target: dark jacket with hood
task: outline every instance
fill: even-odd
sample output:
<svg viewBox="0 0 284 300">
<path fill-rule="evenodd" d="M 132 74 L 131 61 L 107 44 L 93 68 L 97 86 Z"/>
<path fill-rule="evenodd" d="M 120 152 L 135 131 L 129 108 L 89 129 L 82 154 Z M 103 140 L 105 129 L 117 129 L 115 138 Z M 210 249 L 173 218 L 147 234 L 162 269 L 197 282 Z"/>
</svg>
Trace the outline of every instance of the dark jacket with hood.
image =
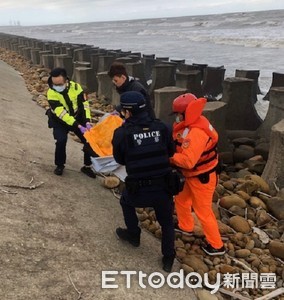
<svg viewBox="0 0 284 300">
<path fill-rule="evenodd" d="M 151 104 L 150 97 L 144 86 L 138 81 L 133 78 L 127 77 L 127 78 L 123 85 L 119 87 L 116 88 L 117 91 L 120 95 L 125 92 L 134 91 L 140 92 L 144 97 L 146 101 L 146 108 L 149 115 L 152 119 L 155 119 L 155 113 Z"/>
</svg>

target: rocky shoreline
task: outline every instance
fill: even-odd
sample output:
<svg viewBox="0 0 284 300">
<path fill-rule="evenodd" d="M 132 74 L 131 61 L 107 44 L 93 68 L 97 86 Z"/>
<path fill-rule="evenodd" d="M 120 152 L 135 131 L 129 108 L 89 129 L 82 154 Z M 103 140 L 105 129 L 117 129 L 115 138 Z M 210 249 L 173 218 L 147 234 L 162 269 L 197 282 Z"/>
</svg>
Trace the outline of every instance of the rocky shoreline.
<svg viewBox="0 0 284 300">
<path fill-rule="evenodd" d="M 190 237 L 180 234 L 176 236 L 176 247 L 177 257 L 186 273 L 197 272 L 202 276 L 208 273 L 210 283 L 215 283 L 217 274 L 276 273 L 275 289 L 284 288 L 284 189 L 280 190 L 276 193 L 270 190 L 268 184 L 260 177 L 266 162 L 268 151 L 256 151 L 257 146 L 261 144 L 261 140 L 256 143 L 253 138 L 241 138 L 232 136 L 231 141 L 232 150 L 231 155 L 240 157 L 234 160 L 226 159 L 226 163 L 215 192 L 213 206 L 214 210 L 225 245 L 227 252 L 223 257 L 211 257 L 204 254 L 200 247 L 204 240 L 202 229 L 197 219 L 195 223 L 194 236 Z M 32 96 L 32 100 L 37 102 L 41 107 L 48 109 L 46 94 L 48 88 L 47 83 L 49 70 L 40 66 L 35 66 L 17 53 L 8 51 L 0 48 L 0 59 L 12 66 L 22 75 L 25 80 L 27 88 Z M 160 227 L 156 220 L 154 212 L 150 207 L 145 209 L 137 209 L 138 216 L 142 227 L 154 234 L 157 238 L 161 238 L 161 232 Z M 93 123 L 97 122 L 100 112 L 111 112 L 114 108 L 103 99 L 97 99 L 96 93 L 88 95 L 91 106 Z M 251 288 L 242 288 L 233 291 L 235 299 L 255 299 L 271 293 L 271 289 Z M 220 298 L 225 297 L 231 298 L 230 293 L 233 289 L 223 289 Z M 217 297 L 209 294 L 207 298 L 203 295 L 200 299 L 215 299 Z M 264 299 L 277 299 L 284 300 L 284 295 Z M 267 144 L 261 149 L 267 149 Z"/>
</svg>

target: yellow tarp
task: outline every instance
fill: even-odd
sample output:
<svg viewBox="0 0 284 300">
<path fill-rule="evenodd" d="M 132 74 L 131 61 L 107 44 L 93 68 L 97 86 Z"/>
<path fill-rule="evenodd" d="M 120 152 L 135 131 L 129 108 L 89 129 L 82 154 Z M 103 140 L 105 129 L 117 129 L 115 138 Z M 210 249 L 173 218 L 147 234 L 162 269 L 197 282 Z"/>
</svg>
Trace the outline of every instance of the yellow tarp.
<svg viewBox="0 0 284 300">
<path fill-rule="evenodd" d="M 84 136 L 94 151 L 101 157 L 105 156 L 109 156 L 113 154 L 111 141 L 112 141 L 114 130 L 122 125 L 123 121 L 119 116 L 115 115 L 108 115 L 108 116 L 98 123 L 92 128 L 84 134 Z"/>
</svg>

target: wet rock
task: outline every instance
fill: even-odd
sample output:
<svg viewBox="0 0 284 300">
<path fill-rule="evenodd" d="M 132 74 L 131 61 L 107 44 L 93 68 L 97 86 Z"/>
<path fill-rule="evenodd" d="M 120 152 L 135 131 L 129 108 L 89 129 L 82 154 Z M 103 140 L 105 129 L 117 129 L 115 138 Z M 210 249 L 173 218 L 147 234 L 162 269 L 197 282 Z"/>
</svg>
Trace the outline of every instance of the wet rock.
<svg viewBox="0 0 284 300">
<path fill-rule="evenodd" d="M 185 264 L 181 264 L 181 268 L 184 270 L 185 274 L 188 274 L 194 272 L 194 269 L 191 267 Z"/>
<path fill-rule="evenodd" d="M 278 223 L 278 229 L 280 233 L 284 233 L 284 220 L 280 220 Z"/>
<path fill-rule="evenodd" d="M 220 265 L 220 271 L 222 274 L 231 273 L 229 274 L 236 273 L 237 269 L 236 271 L 236 268 L 230 265 L 225 264 L 221 264 L 223 265 Z"/>
<path fill-rule="evenodd" d="M 262 174 L 266 164 L 266 161 L 259 161 L 247 160 L 246 162 L 248 170 L 249 171 L 253 173 L 258 173 L 256 174 L 260 175 Z"/>
<path fill-rule="evenodd" d="M 181 239 L 177 239 L 176 241 L 175 239 L 175 248 L 184 248 L 184 243 Z"/>
<path fill-rule="evenodd" d="M 247 249 L 239 249 L 241 250 L 236 250 L 235 253 L 236 257 L 240 258 L 244 258 L 248 257 L 251 253 L 251 251 Z"/>
<path fill-rule="evenodd" d="M 233 153 L 233 158 L 235 163 L 238 162 L 244 162 L 244 161 L 249 159 L 255 155 L 254 149 L 252 148 L 247 148 L 243 149 L 241 148 L 237 148 Z"/>
<path fill-rule="evenodd" d="M 220 214 L 218 206 L 216 203 L 212 203 L 212 209 L 215 216 L 217 220 L 220 220 Z"/>
<path fill-rule="evenodd" d="M 264 202 L 257 197 L 251 197 L 249 201 L 249 203 L 252 207 L 257 208 L 262 208 L 266 210 L 267 210 L 267 208 Z"/>
<path fill-rule="evenodd" d="M 148 229 L 151 223 L 152 222 L 148 219 L 144 220 L 146 221 L 141 222 L 141 227 L 142 227 L 146 229 Z"/>
<path fill-rule="evenodd" d="M 223 182 L 230 180 L 230 178 L 227 174 L 223 173 L 221 173 L 219 177 L 221 181 L 225 181 Z"/>
<path fill-rule="evenodd" d="M 194 271 L 198 272 L 199 271 L 203 271 L 201 272 L 207 273 L 209 270 L 208 266 L 199 258 L 193 255 L 189 256 L 188 256 L 183 259 L 183 264 L 185 264 L 189 266 L 194 269 Z"/>
<path fill-rule="evenodd" d="M 228 209 L 233 206 L 238 206 L 242 208 L 245 208 L 247 205 L 245 201 L 246 200 L 244 200 L 236 194 L 231 195 L 222 197 L 219 204 L 223 207 L 227 209 Z"/>
<path fill-rule="evenodd" d="M 242 183 L 236 187 L 237 190 L 246 192 L 247 194 L 251 195 L 251 194 L 259 189 L 259 185 L 253 181 L 252 180 L 248 180 L 243 183 Z"/>
<path fill-rule="evenodd" d="M 284 199 L 277 197 L 273 197 L 269 199 L 268 199 L 266 203 L 268 209 L 270 213 L 278 219 L 280 220 L 284 220 Z"/>
<path fill-rule="evenodd" d="M 255 244 L 254 240 L 250 240 L 250 242 L 249 240 L 245 246 L 245 248 L 251 251 L 255 246 Z"/>
<path fill-rule="evenodd" d="M 213 202 L 216 202 L 214 203 L 218 202 L 219 198 L 219 195 L 217 191 L 215 189 L 213 196 Z"/>
<path fill-rule="evenodd" d="M 185 243 L 190 243 L 195 241 L 195 237 L 194 236 L 190 236 L 183 234 L 181 236 L 181 240 Z"/>
<path fill-rule="evenodd" d="M 283 260 L 284 260 L 284 243 L 283 243 L 276 241 L 271 241 L 269 245 L 269 250 L 271 254 L 271 255 L 275 256 Z"/>
<path fill-rule="evenodd" d="M 213 260 L 213 265 L 217 265 L 220 264 L 221 260 L 219 257 L 215 257 Z"/>
<path fill-rule="evenodd" d="M 256 213 L 254 209 L 248 206 L 247 209 L 247 218 L 255 222 L 256 220 Z"/>
<path fill-rule="evenodd" d="M 236 250 L 234 248 L 234 244 L 229 242 L 228 244 L 227 242 L 227 246 L 228 250 L 234 250 L 232 251 Z"/>
<path fill-rule="evenodd" d="M 243 178 L 248 175 L 251 175 L 251 172 L 250 171 L 246 169 L 243 169 L 241 170 L 236 173 L 235 174 L 235 178 Z"/>
<path fill-rule="evenodd" d="M 261 155 L 264 159 L 265 160 L 267 161 L 269 152 L 269 147 L 270 147 L 269 143 L 259 143 L 254 149 L 254 153 L 257 155 Z"/>
<path fill-rule="evenodd" d="M 269 273 L 269 266 L 262 266 L 259 268 L 259 272 L 262 273 Z"/>
<path fill-rule="evenodd" d="M 233 233 L 232 228 L 230 228 L 230 227 L 219 220 L 217 220 L 217 222 L 220 234 L 223 235 L 229 234 Z"/>
<path fill-rule="evenodd" d="M 251 250 L 251 252 L 257 255 L 262 255 L 263 253 L 263 249 L 257 248 L 255 248 Z"/>
<path fill-rule="evenodd" d="M 117 187 L 120 183 L 120 182 L 119 178 L 118 178 L 114 176 L 108 176 L 104 178 L 103 177 L 102 185 L 107 188 L 111 189 Z"/>
<path fill-rule="evenodd" d="M 229 152 L 221 152 L 219 155 L 220 158 L 224 164 L 233 164 L 233 155 L 232 151 L 227 151 Z"/>
<path fill-rule="evenodd" d="M 209 266 L 213 266 L 213 262 L 209 259 L 208 258 L 204 258 L 204 263 L 205 263 Z"/>
<path fill-rule="evenodd" d="M 241 170 L 246 168 L 246 165 L 243 163 L 236 163 L 235 166 L 236 170 L 240 171 Z"/>
<path fill-rule="evenodd" d="M 208 272 L 209 282 L 216 282 L 217 272 L 218 271 L 214 269 L 212 270 L 211 270 Z"/>
<path fill-rule="evenodd" d="M 196 292 L 197 298 L 200 300 L 218 300 L 217 296 L 204 289 L 197 289 Z"/>
<path fill-rule="evenodd" d="M 243 218 L 239 216 L 234 216 L 230 218 L 229 223 L 229 224 L 235 231 L 243 233 L 249 233 L 251 230 L 251 228 L 247 221 Z"/>
<path fill-rule="evenodd" d="M 239 206 L 233 205 L 235 206 L 230 207 L 229 211 L 233 213 L 232 214 L 244 217 L 245 215 L 245 210 L 239 207 Z"/>
<path fill-rule="evenodd" d="M 162 232 L 160 228 L 156 230 L 155 233 L 155 237 L 159 238 L 160 240 L 162 237 Z"/>
<path fill-rule="evenodd" d="M 243 191 L 237 191 L 236 194 L 246 201 L 248 201 L 249 200 L 251 196 L 245 192 Z"/>
<path fill-rule="evenodd" d="M 280 189 L 280 190 L 277 194 L 276 196 L 282 199 L 284 199 L 284 188 Z"/>
<path fill-rule="evenodd" d="M 246 163 L 249 161 L 256 161 L 263 162 L 264 160 L 262 156 L 260 155 L 255 155 L 255 156 L 251 158 L 247 161 L 243 162 Z"/>
<path fill-rule="evenodd" d="M 232 140 L 232 144 L 233 143 L 235 147 L 239 147 L 241 145 L 246 145 L 250 146 L 255 147 L 255 143 L 256 143 L 254 139 L 249 138 L 245 137 L 239 137 L 241 138 L 236 138 Z"/>
<path fill-rule="evenodd" d="M 187 253 L 188 252 L 184 249 L 180 248 L 176 250 L 176 257 L 180 259 L 182 259 L 186 257 Z"/>
<path fill-rule="evenodd" d="M 144 209 L 142 208 L 136 208 L 136 212 L 139 214 L 142 214 L 144 211 Z M 146 213 L 146 212 L 145 211 L 145 213 Z"/>
<path fill-rule="evenodd" d="M 258 268 L 260 266 L 261 262 L 259 258 L 255 258 L 257 259 L 254 259 L 251 263 L 252 266 Z"/>
<path fill-rule="evenodd" d="M 262 210 L 261 210 L 257 212 L 256 217 L 256 222 L 258 226 L 262 226 L 270 222 L 271 221 L 271 217 L 268 215 L 266 211 Z"/>
<path fill-rule="evenodd" d="M 269 193 L 269 186 L 268 184 L 264 179 L 257 175 L 249 175 L 244 178 L 247 180 L 251 180 L 258 184 L 258 187 L 259 185 L 261 191 L 265 193 Z"/>
<path fill-rule="evenodd" d="M 138 216 L 139 221 L 143 222 L 144 221 L 148 218 L 148 214 L 145 212 L 141 213 L 143 214 L 137 214 L 137 218 Z"/>
<path fill-rule="evenodd" d="M 225 191 L 224 187 L 220 184 L 218 184 L 216 188 L 216 192 L 220 195 L 222 195 L 226 192 Z"/>
<path fill-rule="evenodd" d="M 49 83 L 48 82 L 48 78 L 50 77 L 47 76 L 45 76 L 41 78 L 41 81 L 45 84 Z"/>
<path fill-rule="evenodd" d="M 158 226 L 160 226 L 155 223 L 157 222 L 153 222 L 153 223 L 149 225 L 148 229 L 151 233 L 155 233 L 159 228 Z"/>
<path fill-rule="evenodd" d="M 277 229 L 269 228 L 267 229 L 262 230 L 267 233 L 267 234 L 272 240 L 276 240 L 280 239 L 280 234 Z"/>
<path fill-rule="evenodd" d="M 226 180 L 223 184 L 223 187 L 228 190 L 231 191 L 233 191 L 236 185 L 235 183 L 230 180 L 227 181 Z"/>
</svg>

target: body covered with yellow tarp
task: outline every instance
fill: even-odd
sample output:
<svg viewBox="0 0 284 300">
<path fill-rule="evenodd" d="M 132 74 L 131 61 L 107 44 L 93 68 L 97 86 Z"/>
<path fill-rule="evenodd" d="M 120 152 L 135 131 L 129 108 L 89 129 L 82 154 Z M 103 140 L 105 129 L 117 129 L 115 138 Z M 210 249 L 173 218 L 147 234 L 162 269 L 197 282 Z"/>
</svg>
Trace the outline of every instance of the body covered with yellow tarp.
<svg viewBox="0 0 284 300">
<path fill-rule="evenodd" d="M 90 145 L 94 152 L 101 157 L 108 156 L 112 156 L 113 154 L 112 144 L 112 140 L 115 129 L 122 125 L 123 121 L 118 115 L 107 115 L 102 117 L 100 121 L 92 128 L 84 134 L 84 136 Z"/>
</svg>

